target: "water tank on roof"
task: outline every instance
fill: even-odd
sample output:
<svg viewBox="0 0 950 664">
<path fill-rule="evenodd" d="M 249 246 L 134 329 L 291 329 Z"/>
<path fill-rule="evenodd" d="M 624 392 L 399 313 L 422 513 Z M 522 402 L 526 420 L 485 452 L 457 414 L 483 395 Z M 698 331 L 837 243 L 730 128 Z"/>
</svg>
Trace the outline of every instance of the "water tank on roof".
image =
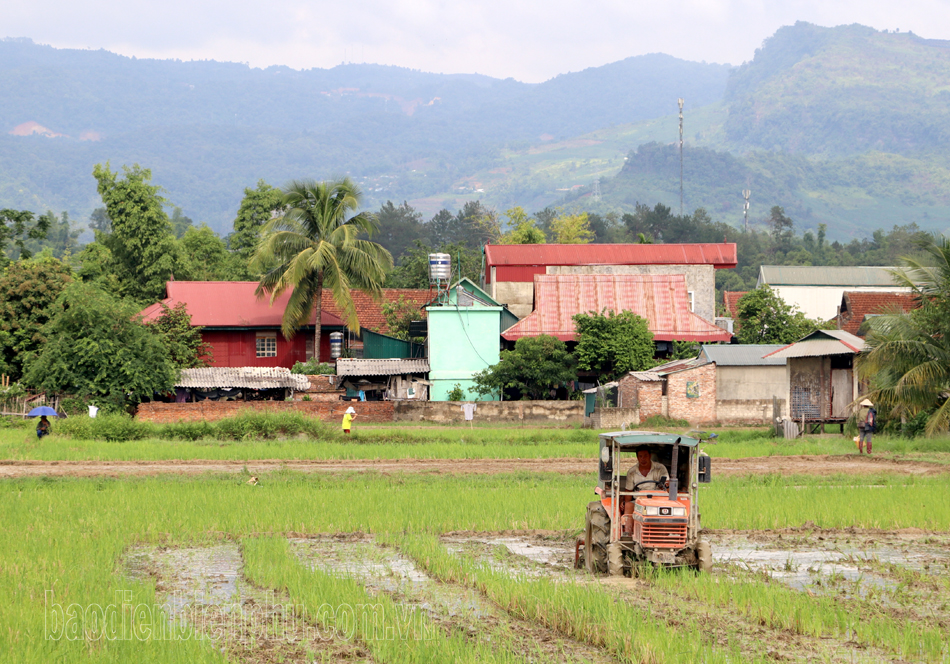
<svg viewBox="0 0 950 664">
<path fill-rule="evenodd" d="M 434 253 L 428 255 L 429 265 L 429 278 L 430 284 L 449 281 L 451 277 L 451 256 L 446 253 Z"/>
<path fill-rule="evenodd" d="M 330 339 L 330 354 L 331 358 L 336 359 L 342 357 L 343 345 L 343 333 L 339 332 L 334 332 L 329 335 Z"/>
</svg>

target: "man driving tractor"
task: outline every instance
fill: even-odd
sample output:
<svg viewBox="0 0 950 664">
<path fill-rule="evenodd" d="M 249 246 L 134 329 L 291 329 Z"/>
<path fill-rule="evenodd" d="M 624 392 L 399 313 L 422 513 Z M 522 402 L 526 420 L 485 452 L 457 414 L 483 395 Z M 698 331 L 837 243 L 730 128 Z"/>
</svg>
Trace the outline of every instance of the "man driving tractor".
<svg viewBox="0 0 950 664">
<path fill-rule="evenodd" d="M 630 468 L 626 475 L 625 490 L 630 491 L 646 489 L 663 489 L 669 474 L 665 466 L 657 462 L 653 462 L 648 448 L 640 447 L 636 453 L 638 464 Z M 634 502 L 631 496 L 624 497 L 623 514 L 633 514 Z"/>
</svg>

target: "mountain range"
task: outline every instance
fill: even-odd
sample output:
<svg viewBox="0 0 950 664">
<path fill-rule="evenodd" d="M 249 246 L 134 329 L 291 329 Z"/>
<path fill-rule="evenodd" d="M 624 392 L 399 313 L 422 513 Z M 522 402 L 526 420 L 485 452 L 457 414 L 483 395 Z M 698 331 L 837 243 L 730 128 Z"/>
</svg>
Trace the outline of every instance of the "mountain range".
<svg viewBox="0 0 950 664">
<path fill-rule="evenodd" d="M 531 211 L 555 204 L 604 212 L 659 202 L 679 208 L 678 98 L 685 98 L 684 210 L 705 207 L 714 218 L 741 224 L 742 188 L 753 190 L 750 220 L 762 219 L 771 205 L 783 205 L 802 227 L 828 222 L 830 236 L 860 236 L 881 225 L 910 223 L 941 230 L 950 225 L 950 164 L 945 156 L 950 138 L 950 43 L 852 25 L 828 29 L 801 22 L 781 29 L 764 43 L 751 61 L 739 66 L 690 62 L 659 54 L 640 56 L 531 84 L 476 75 L 444 75 L 379 65 L 345 64 L 329 69 L 254 68 L 232 63 L 134 59 L 100 51 L 57 49 L 17 38 L 0 42 L 0 207 L 65 211 L 80 219 L 100 205 L 91 173 L 94 164 L 109 160 L 113 168 L 134 162 L 150 169 L 171 204 L 226 235 L 244 190 L 261 179 L 278 186 L 293 178 L 351 176 L 363 185 L 368 207 L 405 199 L 427 213 L 476 199 L 501 208 L 521 204 Z"/>
</svg>

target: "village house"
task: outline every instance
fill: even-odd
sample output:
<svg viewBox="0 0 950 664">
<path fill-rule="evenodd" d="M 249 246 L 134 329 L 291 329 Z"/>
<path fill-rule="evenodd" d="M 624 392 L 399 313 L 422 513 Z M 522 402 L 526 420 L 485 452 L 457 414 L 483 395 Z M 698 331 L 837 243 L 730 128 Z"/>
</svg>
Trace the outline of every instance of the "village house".
<svg viewBox="0 0 950 664">
<path fill-rule="evenodd" d="M 208 364 L 215 367 L 277 367 L 292 368 L 296 362 L 305 362 L 314 356 L 315 312 L 307 325 L 302 326 L 291 339 L 285 339 L 281 332 L 281 320 L 290 294 L 288 290 L 271 304 L 269 297 L 258 298 L 255 294 L 258 282 L 205 282 L 171 281 L 166 284 L 166 298 L 140 312 L 144 322 L 155 321 L 163 312 L 161 304 L 171 307 L 183 302 L 194 326 L 201 327 L 202 340 L 210 346 Z M 383 301 L 398 302 L 401 298 L 419 307 L 421 318 L 424 314 L 423 306 L 432 296 L 428 290 L 414 289 L 385 289 L 379 302 L 358 290 L 352 293 L 361 326 L 368 329 L 388 330 L 382 308 Z M 324 289 L 319 350 L 319 361 L 330 361 L 330 333 L 343 332 L 350 346 L 361 347 L 358 331 L 349 330 L 342 319 L 342 313 L 333 301 L 330 291 Z"/>
<path fill-rule="evenodd" d="M 737 263 L 736 243 L 709 244 L 669 244 L 485 245 L 485 259 L 484 288 L 495 301 L 506 305 L 518 318 L 523 318 L 538 306 L 534 278 L 540 275 L 616 275 L 645 276 L 682 275 L 685 279 L 688 309 L 708 321 L 713 321 L 715 314 L 715 270 L 735 267 Z"/>
<path fill-rule="evenodd" d="M 894 313 L 905 314 L 920 306 L 913 292 L 888 292 L 844 291 L 836 318 L 837 328 L 863 338 L 867 329 L 867 323 L 876 316 Z"/>
<path fill-rule="evenodd" d="M 878 292 L 911 292 L 910 288 L 897 286 L 892 273 L 893 267 L 841 266 L 770 266 L 762 265 L 760 269 L 756 288 L 767 285 L 775 291 L 787 304 L 796 306 L 808 318 L 815 320 L 830 320 L 836 316 L 845 291 L 869 293 Z"/>
</svg>

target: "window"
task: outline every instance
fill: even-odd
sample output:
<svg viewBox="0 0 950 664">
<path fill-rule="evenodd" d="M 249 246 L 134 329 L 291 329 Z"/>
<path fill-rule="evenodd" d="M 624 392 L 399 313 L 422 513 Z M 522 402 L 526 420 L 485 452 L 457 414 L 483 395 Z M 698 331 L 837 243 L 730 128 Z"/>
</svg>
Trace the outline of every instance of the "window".
<svg viewBox="0 0 950 664">
<path fill-rule="evenodd" d="M 689 309 L 692 313 L 694 310 L 694 291 L 688 291 L 688 301 Z"/>
<path fill-rule="evenodd" d="M 256 357 L 276 357 L 277 353 L 276 336 L 258 336 L 256 339 Z"/>
</svg>

